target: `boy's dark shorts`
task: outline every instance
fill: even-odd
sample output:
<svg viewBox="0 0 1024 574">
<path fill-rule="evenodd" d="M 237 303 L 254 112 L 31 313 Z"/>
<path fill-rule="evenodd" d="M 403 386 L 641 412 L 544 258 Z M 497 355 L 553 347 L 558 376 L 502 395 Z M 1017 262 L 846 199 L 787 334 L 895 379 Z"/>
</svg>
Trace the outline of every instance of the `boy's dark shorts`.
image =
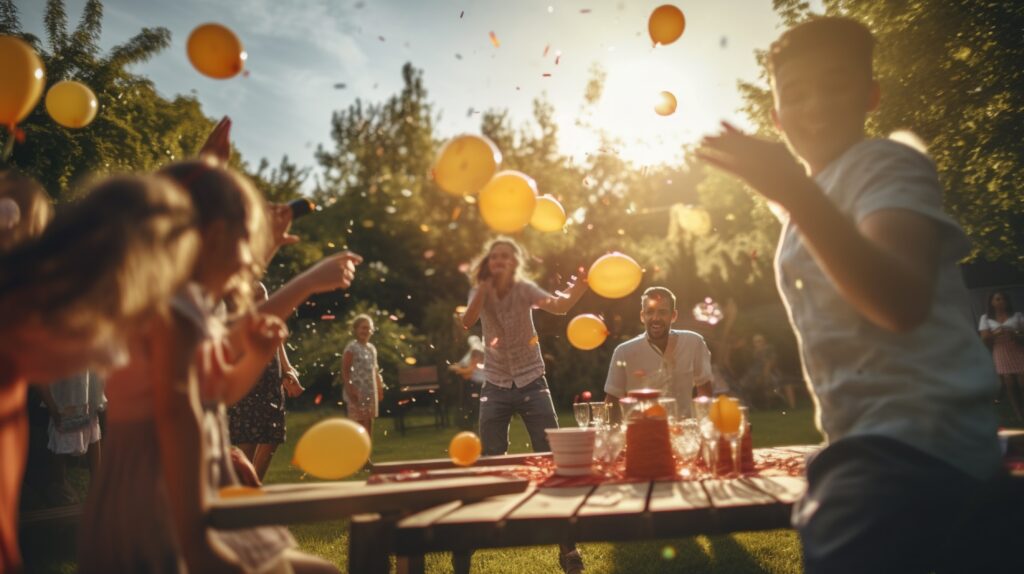
<svg viewBox="0 0 1024 574">
<path fill-rule="evenodd" d="M 793 508 L 793 526 L 798 529 L 803 545 L 805 570 L 808 574 L 954 572 L 1023 572 L 1021 558 L 1011 561 L 1011 554 L 1020 554 L 1013 544 L 1021 544 L 1024 501 L 1019 480 L 1012 484 L 1005 472 L 988 481 L 977 480 L 951 465 L 896 440 L 879 436 L 858 436 L 837 441 L 813 457 L 807 467 L 808 493 Z"/>
</svg>

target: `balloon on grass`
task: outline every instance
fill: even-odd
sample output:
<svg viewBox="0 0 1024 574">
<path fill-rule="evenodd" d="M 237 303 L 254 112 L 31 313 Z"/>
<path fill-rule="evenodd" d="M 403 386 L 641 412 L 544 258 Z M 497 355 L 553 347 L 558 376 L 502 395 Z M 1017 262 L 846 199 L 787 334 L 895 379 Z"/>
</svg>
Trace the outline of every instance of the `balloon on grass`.
<svg viewBox="0 0 1024 574">
<path fill-rule="evenodd" d="M 360 470 L 368 460 L 371 448 L 371 441 L 365 429 L 359 424 L 345 418 L 332 418 L 321 421 L 309 428 L 298 441 L 294 454 L 293 463 L 307 473 L 321 479 L 335 480 L 347 477 Z"/>
<path fill-rule="evenodd" d="M 227 79 L 235 76 L 242 71 L 247 55 L 240 40 L 229 28 L 217 23 L 207 23 L 199 26 L 193 30 L 187 41 L 187 53 L 190 61 L 197 71 L 209 77 L 216 79 Z"/>
<path fill-rule="evenodd" d="M 45 70 L 39 57 L 30 45 L 21 39 L 12 36 L 0 35 L 0 125 L 11 128 L 27 116 L 39 100 L 45 84 Z"/>
<path fill-rule="evenodd" d="M 48 90 L 45 100 L 45 105 L 48 113 L 54 121 L 64 127 L 73 129 L 82 128 L 90 124 L 95 117 L 98 110 L 98 103 L 95 95 L 89 87 L 77 81 L 64 80 L 55 84 Z"/>
<path fill-rule="evenodd" d="M 549 195 L 545 195 L 538 198 L 530 222 L 531 226 L 540 231 L 547 232 L 553 232 L 562 230 L 566 221 L 566 214 L 564 209 L 558 200 Z"/>
<path fill-rule="evenodd" d="M 603 321 L 595 315 L 591 314 L 582 314 L 573 318 L 569 323 L 567 327 L 567 336 L 570 342 L 575 348 L 586 351 L 594 349 L 600 346 L 604 342 L 608 335 L 608 331 Z"/>
<path fill-rule="evenodd" d="M 517 171 L 507 170 L 496 174 L 480 192 L 478 202 L 481 215 L 485 222 L 491 229 L 500 233 L 517 233 L 530 223 L 537 200 L 537 189 L 535 181 L 527 175 Z"/>
<path fill-rule="evenodd" d="M 459 466 L 470 466 L 476 462 L 480 456 L 482 451 L 482 444 L 480 439 L 475 433 L 468 431 L 464 431 L 455 435 L 450 442 L 448 452 L 453 463 Z"/>
<path fill-rule="evenodd" d="M 477 193 L 493 177 L 501 162 L 502 156 L 496 145 L 484 136 L 465 134 L 451 139 L 441 149 L 433 168 L 433 176 L 439 187 L 448 193 L 459 196 Z"/>
<path fill-rule="evenodd" d="M 639 287 L 642 277 L 642 268 L 632 257 L 616 252 L 607 254 L 599 258 L 592 264 L 587 276 L 587 280 L 591 289 L 599 295 L 611 299 L 615 299 L 627 296 Z"/>
<path fill-rule="evenodd" d="M 668 45 L 679 39 L 683 33 L 685 28 L 685 17 L 682 11 L 675 6 L 666 4 L 655 9 L 650 15 L 648 24 L 649 34 L 654 44 Z"/>
</svg>

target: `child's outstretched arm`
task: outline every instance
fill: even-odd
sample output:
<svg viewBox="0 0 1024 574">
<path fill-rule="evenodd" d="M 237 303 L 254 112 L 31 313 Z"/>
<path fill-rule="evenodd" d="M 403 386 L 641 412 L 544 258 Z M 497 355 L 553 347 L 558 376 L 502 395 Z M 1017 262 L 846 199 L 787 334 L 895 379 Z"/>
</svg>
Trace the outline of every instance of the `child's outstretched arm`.
<svg viewBox="0 0 1024 574">
<path fill-rule="evenodd" d="M 208 535 L 205 523 L 206 497 L 206 483 L 202 468 L 203 447 L 198 390 L 192 363 L 198 341 L 189 327 L 179 324 L 172 317 L 162 316 L 155 319 L 149 333 L 149 352 L 153 370 L 150 374 L 154 390 L 155 418 L 162 469 L 174 531 L 189 570 L 195 572 L 243 572 L 242 568 L 228 549 L 218 547 Z M 137 501 L 141 504 L 148 504 L 152 501 Z"/>
<path fill-rule="evenodd" d="M 778 203 L 789 212 L 791 219 L 805 239 L 813 255 L 844 297 L 861 315 L 882 328 L 896 332 L 910 331 L 926 319 L 930 310 L 939 257 L 936 225 L 925 216 L 907 210 L 883 209 L 868 215 L 857 224 L 846 216 L 830 201 L 783 144 L 771 142 L 743 134 L 729 124 L 724 124 L 723 134 L 704 138 L 698 155 L 701 159 L 742 179 L 765 198 Z"/>
<path fill-rule="evenodd" d="M 296 308 L 312 295 L 349 287 L 355 275 L 355 267 L 362 262 L 362 257 L 349 251 L 345 251 L 324 258 L 274 292 L 269 298 L 258 306 L 259 312 L 276 316 L 285 321 Z"/>
</svg>

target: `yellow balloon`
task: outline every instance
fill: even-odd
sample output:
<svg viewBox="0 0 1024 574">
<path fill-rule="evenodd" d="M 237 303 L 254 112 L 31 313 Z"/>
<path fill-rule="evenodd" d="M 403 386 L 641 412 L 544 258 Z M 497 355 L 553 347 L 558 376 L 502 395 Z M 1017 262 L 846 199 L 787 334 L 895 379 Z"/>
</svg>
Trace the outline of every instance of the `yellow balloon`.
<svg viewBox="0 0 1024 574">
<path fill-rule="evenodd" d="M 583 314 L 575 317 L 570 321 L 567 327 L 567 336 L 571 344 L 578 349 L 587 351 L 599 347 L 605 340 L 608 334 L 608 330 L 602 320 L 598 317 L 592 314 Z"/>
<path fill-rule="evenodd" d="M 660 44 L 665 45 L 673 43 L 682 35 L 685 28 L 685 17 L 682 11 L 675 6 L 666 4 L 655 9 L 650 16 L 648 26 L 650 36 L 655 45 Z"/>
<path fill-rule="evenodd" d="M 484 136 L 466 134 L 458 136 L 448 141 L 441 149 L 433 168 L 433 176 L 438 185 L 445 191 L 454 195 L 476 194 L 494 175 L 502 159 L 501 153 L 493 142 Z"/>
<path fill-rule="evenodd" d="M 615 252 L 600 257 L 592 265 L 588 273 L 587 280 L 590 288 L 598 294 L 606 298 L 615 299 L 627 296 L 639 286 L 642 278 L 642 269 L 636 261 L 627 255 Z"/>
<path fill-rule="evenodd" d="M 16 37 L 0 35 L 0 125 L 11 128 L 27 116 L 39 100 L 45 84 L 45 71 L 41 60 L 29 44 Z"/>
<path fill-rule="evenodd" d="M 654 109 L 658 115 L 665 116 L 671 115 L 676 111 L 677 105 L 677 101 L 674 95 L 670 92 L 666 91 L 661 91 Z"/>
<path fill-rule="evenodd" d="M 557 199 L 549 195 L 545 195 L 538 198 L 531 218 L 530 223 L 535 229 L 545 232 L 552 232 L 562 230 L 566 221 L 566 214 L 564 209 Z"/>
<path fill-rule="evenodd" d="M 90 88 L 79 82 L 66 80 L 54 84 L 47 93 L 45 101 L 46 108 L 52 119 L 62 126 L 70 128 L 82 128 L 91 123 L 95 117 L 98 109 L 97 98 Z"/>
<path fill-rule="evenodd" d="M 469 466 L 475 463 L 481 455 L 482 449 L 482 443 L 478 436 L 473 432 L 465 431 L 459 433 L 452 438 L 448 451 L 451 459 L 457 466 Z"/>
<path fill-rule="evenodd" d="M 517 171 L 507 170 L 496 174 L 481 191 L 479 197 L 479 208 L 484 221 L 492 230 L 502 233 L 515 233 L 521 231 L 531 220 L 537 200 L 537 191 L 536 184 L 532 178 Z"/>
<path fill-rule="evenodd" d="M 222 25 L 214 23 L 207 23 L 199 26 L 193 30 L 187 41 L 187 54 L 192 65 L 201 73 L 209 77 L 217 79 L 227 79 L 233 77 L 242 71 L 247 55 L 239 38 L 229 29 Z"/>
<path fill-rule="evenodd" d="M 709 412 L 709 418 L 720 433 L 733 433 L 738 432 L 741 422 L 742 416 L 738 399 L 724 395 L 719 395 L 711 405 Z"/>
<path fill-rule="evenodd" d="M 223 499 L 232 498 L 240 498 L 258 496 L 264 495 L 265 493 L 261 488 L 242 485 L 229 485 L 220 488 L 218 491 L 218 496 Z"/>
<path fill-rule="evenodd" d="M 353 474 L 361 469 L 369 458 L 371 447 L 370 437 L 362 426 L 350 420 L 341 418 L 332 418 L 321 421 L 309 428 L 296 444 L 293 463 L 307 473 L 319 478 L 334 480 L 344 478 Z"/>
</svg>

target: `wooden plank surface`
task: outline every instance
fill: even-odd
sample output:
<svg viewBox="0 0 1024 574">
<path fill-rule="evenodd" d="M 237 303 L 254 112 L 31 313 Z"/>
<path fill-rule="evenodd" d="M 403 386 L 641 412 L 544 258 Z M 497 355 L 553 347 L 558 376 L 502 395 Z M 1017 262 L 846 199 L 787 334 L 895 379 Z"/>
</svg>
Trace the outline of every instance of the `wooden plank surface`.
<svg viewBox="0 0 1024 574">
<path fill-rule="evenodd" d="M 311 488 L 296 492 L 276 493 L 214 501 L 208 512 L 208 524 L 216 528 L 231 529 L 270 524 L 284 524 L 333 520 L 357 514 L 375 512 L 382 513 L 405 512 L 427 508 L 457 500 L 478 500 L 493 496 L 524 491 L 529 485 L 528 480 L 491 477 L 455 478 L 420 483 L 414 482 L 365 486 L 361 488 L 348 486 L 336 488 Z"/>
<path fill-rule="evenodd" d="M 713 525 L 710 500 L 700 482 L 694 481 L 677 482 L 654 482 L 652 487 L 647 510 L 650 516 L 653 529 L 652 537 L 671 537 L 686 536 L 709 532 Z"/>
<path fill-rule="evenodd" d="M 701 481 L 707 493 L 713 508 L 711 525 L 714 532 L 728 533 L 790 527 L 790 514 L 792 503 L 784 503 L 760 488 L 768 483 L 762 481 L 756 482 L 748 478 L 741 479 L 722 479 Z"/>
<path fill-rule="evenodd" d="M 438 459 L 428 459 L 413 461 L 402 461 L 372 464 L 371 469 L 372 474 L 387 474 L 400 472 L 406 470 L 426 470 L 455 468 L 456 466 L 448 457 Z M 473 467 L 488 466 L 517 465 L 523 465 L 527 459 L 537 457 L 551 457 L 551 452 L 535 453 L 480 457 Z"/>
<path fill-rule="evenodd" d="M 598 485 L 577 512 L 576 517 L 577 539 L 581 541 L 615 539 L 644 539 L 650 537 L 652 533 L 650 518 L 645 512 L 651 487 L 651 482 L 614 484 Z"/>
<path fill-rule="evenodd" d="M 525 492 L 491 497 L 480 501 L 464 503 L 451 511 L 440 515 L 430 515 L 430 510 L 412 515 L 399 522 L 396 532 L 399 547 L 409 552 L 426 552 L 446 550 L 468 550 L 476 548 L 501 546 L 504 535 L 504 518 L 536 492 L 536 487 L 531 487 Z"/>
<path fill-rule="evenodd" d="M 527 499 L 507 516 L 502 535 L 502 546 L 510 546 L 559 543 L 574 541 L 575 535 L 575 515 L 594 488 L 592 485 L 578 487 L 539 488 L 535 494 Z"/>
</svg>

